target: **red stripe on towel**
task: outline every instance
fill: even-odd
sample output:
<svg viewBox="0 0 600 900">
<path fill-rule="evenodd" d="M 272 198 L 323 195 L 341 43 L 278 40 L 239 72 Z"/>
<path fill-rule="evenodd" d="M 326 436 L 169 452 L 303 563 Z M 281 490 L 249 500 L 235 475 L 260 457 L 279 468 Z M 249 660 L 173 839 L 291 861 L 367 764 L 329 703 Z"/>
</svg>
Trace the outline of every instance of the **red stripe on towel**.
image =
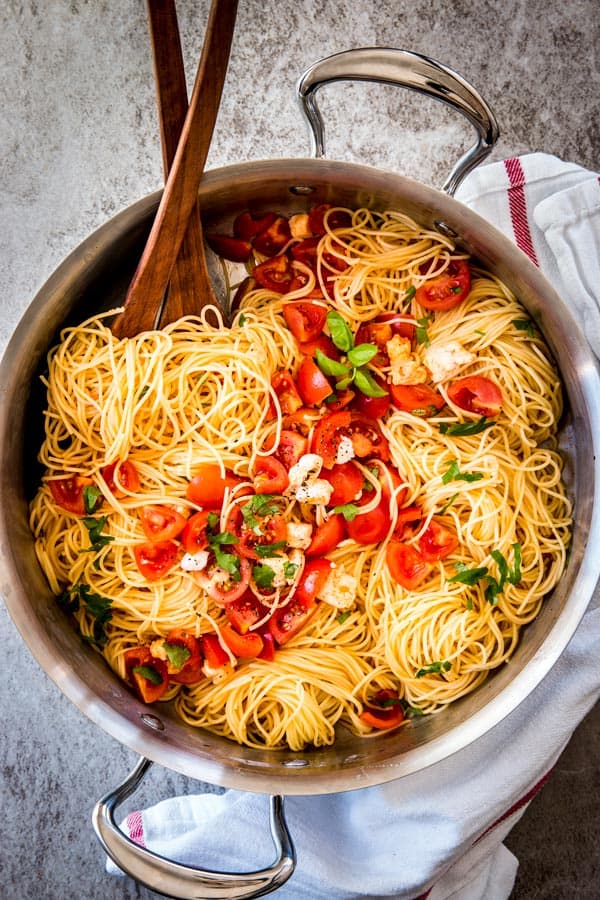
<svg viewBox="0 0 600 900">
<path fill-rule="evenodd" d="M 529 803 L 548 781 L 552 773 L 553 769 L 551 769 L 519 800 L 515 803 L 491 825 L 478 837 L 475 843 L 480 840 L 492 830 L 520 809 Z"/>
<path fill-rule="evenodd" d="M 505 168 L 509 179 L 508 198 L 512 226 L 517 246 L 537 265 L 539 265 L 535 251 L 529 226 L 526 200 L 524 187 L 525 183 L 525 176 L 521 162 L 518 158 L 509 158 L 504 161 Z"/>
<path fill-rule="evenodd" d="M 142 816 L 141 811 L 134 811 L 127 816 L 126 821 L 126 826 L 130 839 L 142 847 L 146 848 Z"/>
</svg>

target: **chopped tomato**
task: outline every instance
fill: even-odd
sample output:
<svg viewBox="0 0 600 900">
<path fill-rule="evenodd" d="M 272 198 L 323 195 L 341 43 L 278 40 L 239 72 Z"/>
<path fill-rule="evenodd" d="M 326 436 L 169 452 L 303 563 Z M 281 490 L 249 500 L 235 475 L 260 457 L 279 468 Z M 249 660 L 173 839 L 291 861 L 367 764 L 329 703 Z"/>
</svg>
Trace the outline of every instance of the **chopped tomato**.
<svg viewBox="0 0 600 900">
<path fill-rule="evenodd" d="M 258 548 L 286 542 L 287 534 L 287 522 L 285 516 L 280 514 L 274 514 L 258 518 L 258 531 L 253 528 L 242 527 L 238 547 L 239 552 L 242 556 L 252 559 L 261 558 Z"/>
<path fill-rule="evenodd" d="M 328 211 L 332 208 L 331 204 L 324 203 L 314 206 L 309 212 L 309 228 L 314 235 L 322 235 L 326 233 L 325 222 L 325 217 Z M 330 229 L 351 227 L 352 219 L 350 213 L 342 209 L 335 209 L 327 218 L 327 223 Z"/>
<path fill-rule="evenodd" d="M 298 342 L 306 342 L 315 340 L 322 333 L 326 320 L 327 312 L 325 308 L 315 303 L 304 301 L 290 302 L 283 305 L 283 313 L 287 326 Z"/>
<path fill-rule="evenodd" d="M 349 462 L 340 464 L 334 464 L 329 470 L 323 471 L 322 477 L 330 483 L 333 488 L 333 492 L 329 501 L 328 506 L 337 506 L 349 503 L 357 500 L 363 487 L 364 479 L 363 474 L 353 462 Z"/>
<path fill-rule="evenodd" d="M 210 248 L 218 255 L 228 260 L 236 262 L 246 262 L 250 257 L 252 249 L 250 241 L 240 238 L 226 235 L 211 233 L 213 234 L 206 234 L 206 240 Z"/>
<path fill-rule="evenodd" d="M 272 212 L 267 212 L 260 216 L 254 217 L 250 212 L 246 211 L 241 213 L 234 219 L 233 226 L 233 232 L 235 236 L 250 241 L 258 234 L 272 225 L 277 217 L 276 213 Z"/>
<path fill-rule="evenodd" d="M 136 563 L 141 574 L 149 581 L 156 581 L 160 579 L 176 564 L 179 552 L 178 544 L 170 540 L 157 542 L 138 544 L 134 546 L 133 551 Z"/>
<path fill-rule="evenodd" d="M 356 457 L 363 458 L 375 455 L 384 462 L 389 461 L 389 446 L 378 424 L 373 420 L 359 412 L 352 412 L 350 424 L 348 430 Z"/>
<path fill-rule="evenodd" d="M 335 393 L 326 398 L 327 409 L 332 412 L 344 409 L 350 405 L 354 399 L 355 395 L 354 391 L 347 389 Z"/>
<path fill-rule="evenodd" d="M 282 494 L 288 486 L 289 482 L 288 472 L 280 460 L 271 455 L 264 457 L 258 457 L 255 464 L 255 472 L 253 480 L 254 491 L 258 494 Z"/>
<path fill-rule="evenodd" d="M 307 561 L 295 593 L 289 602 L 275 610 L 269 622 L 269 629 L 273 637 L 278 644 L 284 644 L 299 632 L 305 625 L 316 610 L 318 595 L 323 588 L 328 578 L 333 565 L 330 560 L 323 558 L 312 558 Z"/>
<path fill-rule="evenodd" d="M 198 639 L 193 635 L 181 628 L 170 630 L 165 642 L 170 647 L 175 646 L 182 649 L 189 655 L 178 665 L 169 658 L 168 647 L 166 652 L 168 657 L 167 667 L 170 680 L 179 684 L 195 684 L 203 678 L 202 665 L 203 660 Z"/>
<path fill-rule="evenodd" d="M 291 414 L 302 407 L 303 403 L 294 380 L 289 372 L 281 370 L 274 373 L 271 379 L 271 385 L 278 399 L 281 411 L 284 415 Z"/>
<path fill-rule="evenodd" d="M 426 530 L 420 538 L 418 543 L 421 555 L 426 562 L 435 562 L 444 559 L 454 551 L 458 545 L 458 539 L 456 533 L 434 518 L 432 518 Z"/>
<path fill-rule="evenodd" d="M 308 447 L 308 439 L 297 431 L 283 428 L 281 432 L 280 439 L 275 454 L 282 463 L 288 471 L 307 451 Z"/>
<path fill-rule="evenodd" d="M 466 260 L 451 260 L 443 273 L 428 280 L 417 289 L 415 295 L 416 302 L 424 309 L 432 311 L 442 311 L 449 310 L 459 305 L 467 296 L 471 287 L 471 277 L 469 265 Z"/>
<path fill-rule="evenodd" d="M 444 408 L 445 400 L 439 392 L 427 384 L 400 385 L 389 384 L 392 402 L 399 409 L 425 418 L 432 415 Z"/>
<path fill-rule="evenodd" d="M 152 656 L 149 647 L 144 646 L 127 649 L 124 656 L 126 674 L 127 678 L 145 703 L 151 703 L 160 699 L 165 693 L 169 684 L 169 679 L 166 663 Z"/>
<path fill-rule="evenodd" d="M 200 636 L 200 644 L 204 656 L 206 667 L 210 670 L 217 670 L 222 668 L 230 662 L 229 656 L 220 643 L 217 635 L 213 632 L 205 633 Z"/>
<path fill-rule="evenodd" d="M 186 552 L 193 555 L 207 548 L 209 544 L 207 533 L 208 518 L 211 513 L 211 510 L 203 510 L 194 514 L 187 520 L 181 536 L 181 540 Z"/>
<path fill-rule="evenodd" d="M 220 629 L 221 637 L 235 656 L 239 658 L 249 659 L 258 657 L 263 651 L 263 640 L 259 633 L 255 632 L 249 632 L 245 634 L 240 634 L 227 624 L 221 624 Z"/>
<path fill-rule="evenodd" d="M 315 358 L 317 349 L 330 359 L 339 361 L 340 354 L 330 338 L 326 334 L 321 334 L 315 339 L 310 341 L 299 343 L 299 349 L 302 354 Z"/>
<path fill-rule="evenodd" d="M 335 464 L 339 445 L 343 436 L 348 436 L 348 430 L 352 418 L 350 412 L 344 410 L 324 416 L 316 425 L 312 441 L 312 451 L 322 457 L 324 468 L 331 469 Z"/>
<path fill-rule="evenodd" d="M 263 648 L 258 658 L 271 662 L 275 659 L 275 641 L 273 636 L 269 630 L 265 629 L 261 633 L 261 637 L 263 641 Z"/>
<path fill-rule="evenodd" d="M 277 255 L 256 266 L 252 272 L 258 284 L 266 289 L 281 294 L 289 293 L 294 277 L 294 272 L 289 258 L 285 255 Z"/>
<path fill-rule="evenodd" d="M 315 526 L 311 542 L 305 551 L 306 557 L 323 556 L 335 549 L 345 536 L 345 523 L 343 515 L 339 514 L 331 514 L 321 525 Z"/>
<path fill-rule="evenodd" d="M 394 533 L 397 538 L 402 541 L 414 533 L 414 527 L 419 523 L 422 518 L 422 511 L 420 507 L 415 505 L 398 509 L 395 529 Z"/>
<path fill-rule="evenodd" d="M 292 258 L 303 263 L 316 272 L 317 267 L 318 247 L 320 241 L 320 237 L 310 237 L 293 244 L 290 249 Z"/>
<path fill-rule="evenodd" d="M 225 608 L 226 615 L 231 625 L 241 634 L 247 633 L 251 627 L 261 620 L 266 614 L 267 610 L 251 592 L 247 592 L 241 598 L 228 604 Z"/>
<path fill-rule="evenodd" d="M 426 579 L 434 566 L 425 560 L 417 548 L 410 544 L 399 541 L 393 540 L 388 543 L 386 551 L 386 561 L 390 574 L 395 581 L 407 590 L 414 590 Z"/>
<path fill-rule="evenodd" d="M 224 605 L 240 598 L 245 592 L 248 587 L 252 568 L 249 560 L 244 557 L 239 557 L 239 579 L 231 576 L 226 582 L 211 576 L 210 569 L 194 572 L 193 577 L 215 602 Z"/>
<path fill-rule="evenodd" d="M 48 482 L 49 489 L 56 504 L 68 511 L 78 515 L 85 515 L 86 511 L 84 489 L 94 484 L 93 480 L 87 477 L 76 475 L 72 475 L 54 479 L 49 479 Z"/>
<path fill-rule="evenodd" d="M 377 543 L 385 538 L 391 526 L 391 519 L 389 509 L 389 500 L 383 498 L 373 510 L 356 515 L 354 519 L 346 522 L 346 530 L 349 537 L 360 544 L 365 544 Z"/>
<path fill-rule="evenodd" d="M 381 314 L 375 319 L 374 323 L 390 326 L 392 332 L 392 336 L 397 335 L 406 338 L 412 342 L 414 338 L 416 329 L 416 323 L 413 316 L 403 313 L 388 312 Z"/>
<path fill-rule="evenodd" d="M 314 599 L 318 599 L 320 593 L 326 582 L 333 567 L 333 563 L 329 559 L 323 558 L 313 558 L 306 563 L 296 590 L 295 597 L 296 599 L 307 602 Z"/>
<path fill-rule="evenodd" d="M 185 516 L 170 507 L 159 505 L 147 505 L 142 507 L 139 513 L 142 527 L 147 538 L 154 543 L 162 542 L 178 537 L 185 527 L 187 522 Z"/>
<path fill-rule="evenodd" d="M 404 719 L 404 715 L 402 705 L 397 693 L 390 690 L 381 690 L 375 696 L 369 705 L 365 707 L 363 711 L 360 715 L 360 719 L 366 724 L 374 728 L 383 730 L 397 727 Z"/>
<path fill-rule="evenodd" d="M 252 243 L 255 250 L 268 257 L 273 257 L 281 251 L 289 241 L 291 237 L 291 233 L 288 220 L 283 216 L 278 216 L 266 227 L 260 230 L 254 237 Z"/>
<path fill-rule="evenodd" d="M 113 495 L 118 498 L 122 498 L 127 493 L 134 493 L 138 491 L 140 486 L 139 475 L 137 470 L 134 464 L 128 460 L 121 460 L 108 465 L 101 469 L 101 474 L 107 486 Z"/>
<path fill-rule="evenodd" d="M 298 390 L 303 400 L 306 405 L 319 405 L 323 400 L 334 392 L 332 387 L 326 377 L 311 357 L 304 356 L 300 365 L 297 375 L 297 382 Z"/>
<path fill-rule="evenodd" d="M 366 395 L 359 390 L 356 394 L 353 405 L 357 412 L 368 418 L 373 419 L 381 418 L 388 412 L 391 401 L 389 393 L 384 396 L 374 397 Z M 379 387 L 384 390 L 388 390 L 387 382 L 378 376 L 373 377 Z"/>
<path fill-rule="evenodd" d="M 196 468 L 196 473 L 192 478 L 186 490 L 186 498 L 196 505 L 210 509 L 218 509 L 222 506 L 226 489 L 230 489 L 240 482 L 240 478 L 229 471 L 225 469 L 225 477 L 222 476 L 220 466 L 212 463 L 201 463 Z"/>
<path fill-rule="evenodd" d="M 450 384 L 448 388 L 448 396 L 450 400 L 462 409 L 484 416 L 494 416 L 500 411 L 504 397 L 499 387 L 491 380 L 482 376 L 466 376 Z"/>
</svg>

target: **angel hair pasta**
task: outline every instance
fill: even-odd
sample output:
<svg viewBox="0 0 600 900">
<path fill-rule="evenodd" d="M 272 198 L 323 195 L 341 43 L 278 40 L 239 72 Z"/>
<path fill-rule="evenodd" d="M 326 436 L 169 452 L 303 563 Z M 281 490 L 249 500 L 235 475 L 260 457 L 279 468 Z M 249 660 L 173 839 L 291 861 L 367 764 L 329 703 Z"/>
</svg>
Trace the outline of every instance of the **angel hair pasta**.
<svg viewBox="0 0 600 900">
<path fill-rule="evenodd" d="M 248 281 L 236 296 L 231 328 L 187 317 L 165 328 L 118 341 L 101 315 L 64 332 L 49 356 L 44 440 L 39 456 L 47 470 L 30 510 L 39 561 L 57 598 L 114 671 L 147 702 L 171 701 L 184 721 L 249 746 L 292 749 L 332 744 L 338 725 L 365 737 L 402 725 L 412 713 L 433 714 L 474 689 L 515 651 L 522 627 L 533 620 L 564 569 L 571 522 L 556 441 L 562 401 L 560 381 L 539 332 L 512 294 L 496 277 L 478 268 L 446 238 L 422 228 L 400 213 L 317 207 L 304 216 L 239 216 L 233 236 L 212 236 L 213 247 L 247 257 Z"/>
</svg>

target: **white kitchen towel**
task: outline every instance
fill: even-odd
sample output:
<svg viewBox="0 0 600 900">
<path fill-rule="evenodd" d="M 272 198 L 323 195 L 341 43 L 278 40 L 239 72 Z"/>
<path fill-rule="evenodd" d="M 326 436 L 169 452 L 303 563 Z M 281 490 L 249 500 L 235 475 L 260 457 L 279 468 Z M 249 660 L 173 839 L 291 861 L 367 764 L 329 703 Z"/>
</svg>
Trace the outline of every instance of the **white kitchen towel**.
<svg viewBox="0 0 600 900">
<path fill-rule="evenodd" d="M 543 681 L 519 707 L 484 736 L 451 757 L 423 771 L 378 787 L 324 796 L 288 797 L 285 802 L 286 818 L 297 850 L 297 868 L 291 879 L 275 895 L 282 900 L 394 900 L 427 896 L 428 900 L 505 900 L 511 894 L 518 862 L 501 843 L 545 780 L 575 729 L 600 696 L 600 595 L 598 591 L 568 647 Z M 600 355 L 600 181 L 596 174 L 544 154 L 532 154 L 481 167 L 469 176 L 456 196 L 505 232 L 548 276 L 559 293 L 570 303 L 596 353 Z M 231 790 L 221 794 L 188 795 L 170 799 L 128 816 L 122 827 L 135 840 L 160 855 L 190 865 L 222 871 L 248 871 L 271 864 L 273 852 L 268 834 L 268 797 Z M 119 872 L 109 859 L 108 872 Z"/>
</svg>

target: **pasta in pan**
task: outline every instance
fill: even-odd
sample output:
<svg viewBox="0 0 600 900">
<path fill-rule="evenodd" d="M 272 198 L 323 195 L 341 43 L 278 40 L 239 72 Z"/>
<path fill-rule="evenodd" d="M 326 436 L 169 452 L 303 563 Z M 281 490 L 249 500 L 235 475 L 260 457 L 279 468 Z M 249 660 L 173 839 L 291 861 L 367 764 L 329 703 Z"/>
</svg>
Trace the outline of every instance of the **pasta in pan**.
<svg viewBox="0 0 600 900">
<path fill-rule="evenodd" d="M 413 715 L 434 713 L 474 689 L 515 651 L 522 627 L 534 619 L 565 567 L 572 513 L 562 480 L 556 433 L 562 410 L 561 383 L 540 335 L 516 299 L 497 278 L 473 265 L 447 238 L 425 230 L 400 213 L 318 208 L 306 216 L 243 218 L 232 240 L 247 242 L 252 278 L 228 329 L 189 318 L 130 339 L 116 340 L 103 315 L 64 331 L 48 359 L 46 433 L 39 457 L 47 472 L 30 509 L 37 554 L 53 593 L 112 668 L 149 702 L 172 700 L 182 720 L 250 746 L 295 749 L 332 744 L 339 724 L 365 737 L 400 725 Z"/>
</svg>

